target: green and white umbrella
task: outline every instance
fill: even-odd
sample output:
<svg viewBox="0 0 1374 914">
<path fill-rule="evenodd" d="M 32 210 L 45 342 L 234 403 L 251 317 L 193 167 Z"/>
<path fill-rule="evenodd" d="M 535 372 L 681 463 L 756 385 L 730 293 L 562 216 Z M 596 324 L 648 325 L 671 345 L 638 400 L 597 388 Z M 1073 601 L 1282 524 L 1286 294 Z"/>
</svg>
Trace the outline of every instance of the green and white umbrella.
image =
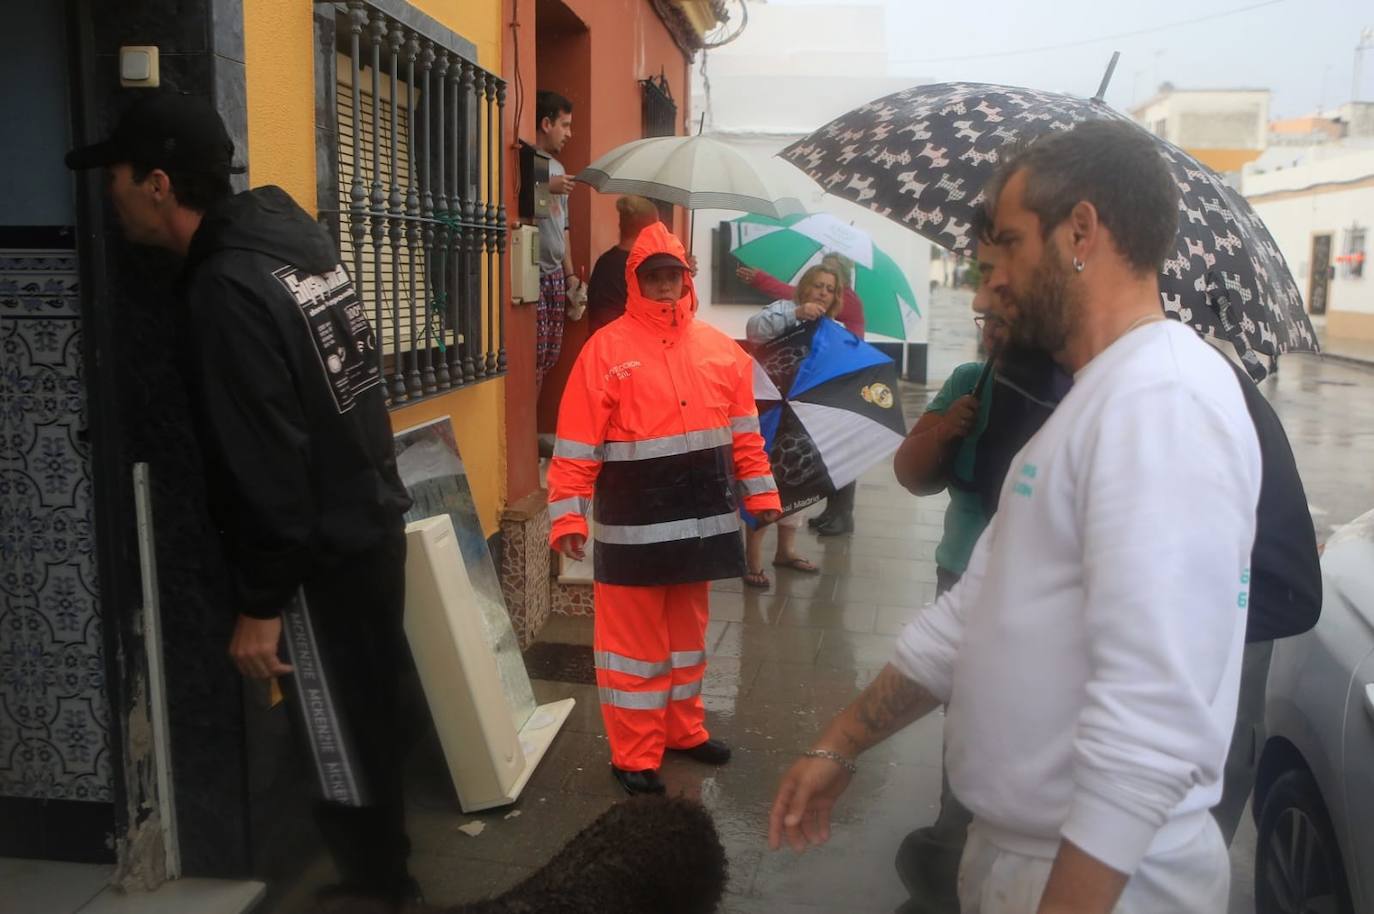
<svg viewBox="0 0 1374 914">
<path fill-rule="evenodd" d="M 904 341 L 920 322 L 920 310 L 914 293 L 904 274 L 893 259 L 874 244 L 867 234 L 827 213 L 794 215 L 781 220 L 759 215 L 748 215 L 731 221 L 731 252 L 742 264 L 763 271 L 789 284 L 796 285 L 802 274 L 829 253 L 839 253 L 854 262 L 854 290 L 863 303 L 866 331 Z"/>
</svg>

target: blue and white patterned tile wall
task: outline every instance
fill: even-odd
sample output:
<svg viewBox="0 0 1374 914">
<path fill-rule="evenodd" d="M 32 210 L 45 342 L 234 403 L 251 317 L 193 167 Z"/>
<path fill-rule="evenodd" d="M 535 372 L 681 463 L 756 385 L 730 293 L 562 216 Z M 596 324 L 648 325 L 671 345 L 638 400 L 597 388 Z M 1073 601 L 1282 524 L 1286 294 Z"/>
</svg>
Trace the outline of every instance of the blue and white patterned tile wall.
<svg viewBox="0 0 1374 914">
<path fill-rule="evenodd" d="M 0 249 L 0 488 L 0 739 L 0 796 L 109 802 L 112 798 L 107 692 L 92 517 L 92 485 L 88 446 L 80 439 L 85 423 L 81 324 L 76 254 L 71 250 Z"/>
</svg>

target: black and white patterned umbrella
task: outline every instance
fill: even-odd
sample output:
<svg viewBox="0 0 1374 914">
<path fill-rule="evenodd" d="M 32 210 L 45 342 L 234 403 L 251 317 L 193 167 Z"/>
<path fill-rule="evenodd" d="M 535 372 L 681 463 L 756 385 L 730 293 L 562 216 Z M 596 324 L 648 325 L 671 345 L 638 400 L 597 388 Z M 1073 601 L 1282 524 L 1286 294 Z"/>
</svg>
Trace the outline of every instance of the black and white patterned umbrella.
<svg viewBox="0 0 1374 914">
<path fill-rule="evenodd" d="M 866 206 L 950 250 L 968 255 L 976 244 L 972 227 L 975 209 L 984 201 L 983 188 L 995 173 L 1006 150 L 1052 131 L 1066 131 L 1087 120 L 1106 119 L 1135 123 L 1101 101 L 992 84 L 948 83 L 914 87 L 879 99 L 848 112 L 779 153 L 832 193 Z M 1253 377 L 1265 376 L 1258 356 L 1318 348 L 1297 287 L 1274 240 L 1247 202 L 1211 170 L 1174 145 L 1152 135 L 1180 190 L 1180 224 L 1175 253 L 1161 268 L 1160 285 L 1163 307 L 1170 316 L 1234 345 Z"/>
</svg>

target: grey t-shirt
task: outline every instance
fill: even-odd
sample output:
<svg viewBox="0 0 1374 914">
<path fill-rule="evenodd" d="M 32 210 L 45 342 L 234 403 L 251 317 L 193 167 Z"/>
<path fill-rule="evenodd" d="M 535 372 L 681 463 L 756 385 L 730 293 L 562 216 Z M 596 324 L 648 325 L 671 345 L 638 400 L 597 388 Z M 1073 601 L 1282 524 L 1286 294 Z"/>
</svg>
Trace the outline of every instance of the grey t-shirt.
<svg viewBox="0 0 1374 914">
<path fill-rule="evenodd" d="M 549 216 L 537 220 L 540 239 L 540 250 L 539 265 L 542 276 L 562 270 L 566 249 L 566 231 L 568 227 L 568 195 L 550 194 Z M 550 157 L 549 164 L 549 178 L 565 174 L 564 168 L 557 159 Z"/>
</svg>

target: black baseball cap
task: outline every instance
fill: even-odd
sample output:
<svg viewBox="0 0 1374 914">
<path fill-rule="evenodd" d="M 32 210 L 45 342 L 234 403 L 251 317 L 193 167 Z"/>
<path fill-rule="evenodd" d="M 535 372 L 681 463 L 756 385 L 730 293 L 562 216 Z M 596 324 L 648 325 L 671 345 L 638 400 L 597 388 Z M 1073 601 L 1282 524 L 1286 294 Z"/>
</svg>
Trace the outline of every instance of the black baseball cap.
<svg viewBox="0 0 1374 914">
<path fill-rule="evenodd" d="M 672 267 L 688 271 L 688 265 L 675 255 L 667 252 L 659 252 L 649 256 L 637 267 L 636 273 L 659 268 Z"/>
<path fill-rule="evenodd" d="M 64 159 L 68 168 L 80 170 L 127 162 L 153 168 L 197 174 L 241 174 L 246 169 L 233 166 L 234 145 L 217 111 L 205 98 L 168 92 L 142 99 L 125 111 L 109 137 L 101 142 L 71 150 Z"/>
</svg>

